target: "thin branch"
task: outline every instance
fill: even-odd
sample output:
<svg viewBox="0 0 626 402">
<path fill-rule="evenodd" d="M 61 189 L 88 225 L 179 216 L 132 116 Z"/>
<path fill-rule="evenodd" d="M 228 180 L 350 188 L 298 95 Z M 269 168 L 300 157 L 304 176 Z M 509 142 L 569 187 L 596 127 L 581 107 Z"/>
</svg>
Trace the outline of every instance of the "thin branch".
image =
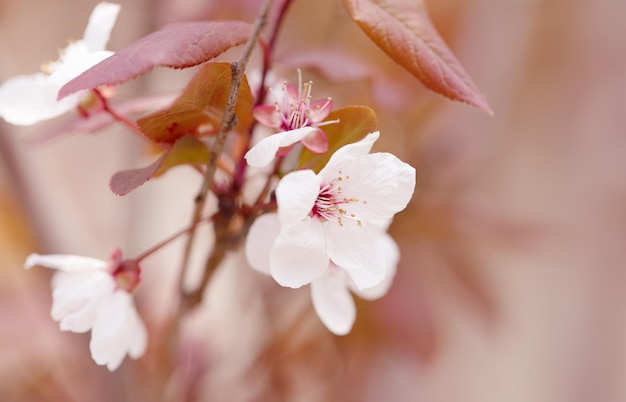
<svg viewBox="0 0 626 402">
<path fill-rule="evenodd" d="M 204 178 L 198 194 L 195 199 L 194 208 L 190 230 L 185 246 L 181 270 L 178 283 L 181 294 L 184 294 L 183 284 L 185 273 L 187 269 L 195 236 L 196 228 L 206 201 L 209 189 L 213 187 L 215 173 L 218 159 L 223 150 L 228 134 L 236 123 L 235 108 L 243 75 L 248 62 L 262 30 L 267 23 L 268 13 L 273 0 L 265 0 L 255 24 L 252 34 L 245 45 L 241 56 L 239 60 L 231 64 L 232 73 L 231 84 L 227 103 L 221 125 L 216 140 L 211 149 Z"/>
<path fill-rule="evenodd" d="M 271 27 L 271 31 L 269 32 L 267 42 L 261 42 L 263 52 L 262 65 L 261 80 L 256 98 L 255 105 L 256 106 L 264 103 L 268 88 L 266 84 L 266 80 L 272 64 L 274 56 L 274 49 L 277 38 L 285 16 L 293 0 L 283 0 L 277 7 L 276 19 Z M 243 184 L 247 164 L 244 158 L 241 158 L 236 166 L 234 179 L 235 187 L 240 188 Z M 255 121 L 252 125 L 245 143 L 244 154 L 250 149 L 250 141 L 257 122 Z"/>
<path fill-rule="evenodd" d="M 134 258 L 135 263 L 139 263 L 146 258 L 158 251 L 183 235 L 189 233 L 191 227 L 187 227 L 174 233 L 161 241 L 147 250 L 143 252 L 138 256 Z M 215 218 L 215 214 L 200 219 L 198 223 L 203 222 L 209 222 Z"/>
</svg>

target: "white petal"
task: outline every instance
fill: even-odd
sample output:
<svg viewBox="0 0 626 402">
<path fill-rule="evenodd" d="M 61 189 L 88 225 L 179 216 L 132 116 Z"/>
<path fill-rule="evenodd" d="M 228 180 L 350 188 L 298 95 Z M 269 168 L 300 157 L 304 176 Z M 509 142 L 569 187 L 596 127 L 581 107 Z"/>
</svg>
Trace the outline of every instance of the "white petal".
<svg viewBox="0 0 626 402">
<path fill-rule="evenodd" d="M 110 33 L 114 25 L 121 7 L 120 5 L 106 2 L 101 2 L 93 10 L 83 36 L 83 38 L 87 45 L 90 51 L 95 51 L 104 50 L 110 36 Z"/>
<path fill-rule="evenodd" d="M 330 181 L 329 178 L 334 178 L 337 171 L 342 170 L 342 165 L 347 162 L 355 158 L 369 153 L 373 145 L 380 135 L 379 132 L 374 132 L 369 134 L 359 141 L 345 145 L 339 149 L 333 154 L 324 168 L 319 173 L 326 183 Z"/>
<path fill-rule="evenodd" d="M 344 196 L 358 200 L 344 205 L 344 209 L 350 213 L 354 214 L 362 220 L 383 220 L 391 218 L 394 214 L 404 209 L 412 197 L 415 187 L 415 169 L 390 153 L 373 153 L 354 158 L 351 162 L 344 164 L 336 175 L 342 177 L 341 188 Z M 332 174 L 328 170 L 326 174 Z"/>
<path fill-rule="evenodd" d="M 90 346 L 92 357 L 97 364 L 102 365 L 106 364 L 108 369 L 112 371 L 119 367 L 125 356 L 132 351 L 131 357 L 138 358 L 144 354 L 147 346 L 147 336 L 145 328 L 136 311 L 132 297 L 124 291 L 118 291 L 102 304 L 92 330 Z"/>
<path fill-rule="evenodd" d="M 333 222 L 327 222 L 324 226 L 327 237 L 327 249 L 329 257 L 334 263 L 348 272 L 359 289 L 369 288 L 377 285 L 384 279 L 385 271 L 385 261 L 378 251 L 378 231 L 366 226 L 347 225 L 341 226 Z"/>
<path fill-rule="evenodd" d="M 16 125 L 30 125 L 59 116 L 74 108 L 78 103 L 79 95 L 75 94 L 57 102 L 57 94 L 62 84 L 52 81 L 49 76 L 42 73 L 37 74 L 17 76 L 5 81 L 0 88 L 0 116 L 9 123 Z"/>
<path fill-rule="evenodd" d="M 299 170 L 288 174 L 283 177 L 278 184 L 276 190 L 276 195 L 278 207 L 278 213 L 282 226 L 289 226 L 300 222 L 308 216 L 312 209 L 319 194 L 321 181 L 321 178 L 315 174 L 312 170 Z"/>
<path fill-rule="evenodd" d="M 49 268 L 67 272 L 89 271 L 98 270 L 106 270 L 108 266 L 107 262 L 95 258 L 72 255 L 46 255 L 32 254 L 27 257 L 23 268 L 29 269 L 37 265 L 43 266 Z"/>
<path fill-rule="evenodd" d="M 311 295 L 314 308 L 317 314 L 320 319 L 330 331 L 337 335 L 344 335 L 350 332 L 356 317 L 356 310 L 353 298 L 347 288 L 345 280 L 341 275 L 333 275 L 341 273 L 330 269 L 329 268 L 328 273 L 311 283 Z M 336 271 L 341 269 L 335 267 Z"/>
<path fill-rule="evenodd" d="M 399 248 L 393 238 L 386 233 L 381 232 L 379 236 L 378 243 L 379 254 L 383 256 L 385 266 L 384 279 L 377 285 L 373 287 L 365 289 L 359 289 L 354 283 L 350 283 L 350 289 L 360 297 L 369 300 L 374 300 L 383 296 L 387 293 L 393 282 L 396 272 L 400 256 Z"/>
<path fill-rule="evenodd" d="M 318 129 L 311 127 L 304 127 L 299 129 L 277 133 L 265 138 L 258 143 L 246 153 L 245 158 L 249 165 L 257 167 L 262 167 L 268 165 L 274 158 L 279 148 L 293 145 L 309 134 Z"/>
<path fill-rule="evenodd" d="M 275 242 L 270 255 L 270 270 L 274 279 L 282 286 L 298 288 L 311 282 L 321 276 L 328 266 L 329 260 L 326 252 L 325 235 L 321 224 L 318 219 L 307 218 L 300 223 L 283 229 Z"/>
<path fill-rule="evenodd" d="M 59 84 L 59 88 L 85 71 L 101 61 L 111 56 L 113 52 L 104 50 L 93 52 L 88 49 L 85 41 L 79 41 L 71 44 L 66 48 L 62 54 L 60 62 L 56 64 L 56 66 L 49 78 L 51 81 Z"/>
<path fill-rule="evenodd" d="M 269 213 L 260 216 L 256 219 L 250 228 L 247 237 L 244 252 L 249 265 L 256 270 L 262 273 L 270 275 L 270 252 L 280 231 L 280 224 L 277 213 Z"/>
<path fill-rule="evenodd" d="M 102 271 L 80 272 L 74 272 L 70 273 L 61 271 L 56 273 L 53 279 L 53 302 L 51 312 L 52 319 L 59 322 L 61 331 L 68 331 L 80 333 L 85 332 L 92 328 L 97 316 L 101 301 L 106 299 L 113 293 L 115 286 L 114 280 L 109 274 Z"/>
</svg>

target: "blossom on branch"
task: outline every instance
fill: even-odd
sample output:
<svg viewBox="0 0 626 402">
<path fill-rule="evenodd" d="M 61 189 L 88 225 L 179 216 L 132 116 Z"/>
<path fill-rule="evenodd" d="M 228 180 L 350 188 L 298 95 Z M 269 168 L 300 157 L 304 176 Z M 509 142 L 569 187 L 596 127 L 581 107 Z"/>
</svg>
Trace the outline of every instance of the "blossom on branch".
<svg viewBox="0 0 626 402">
<path fill-rule="evenodd" d="M 32 254 L 27 258 L 24 266 L 27 270 L 37 265 L 57 270 L 52 280 L 53 302 L 51 313 L 52 318 L 59 323 L 61 330 L 82 333 L 91 330 L 90 352 L 96 364 L 106 365 L 110 372 L 118 368 L 127 353 L 133 359 L 139 358 L 145 353 L 147 346 L 147 331 L 136 310 L 132 294 L 139 281 L 139 267 L 132 261 L 121 259 L 121 253 L 118 249 L 113 252 L 110 263 L 93 258 L 71 255 L 46 255 Z"/>
<path fill-rule="evenodd" d="M 257 167 L 263 167 L 270 163 L 277 154 L 280 156 L 286 154 L 294 144 L 300 142 L 314 153 L 325 153 L 328 149 L 328 141 L 326 135 L 319 127 L 328 124 L 336 123 L 333 121 L 324 121 L 332 111 L 333 103 L 330 98 L 315 101 L 311 101 L 312 81 L 303 84 L 299 70 L 299 88 L 288 82 L 283 83 L 282 91 L 277 93 L 270 91 L 276 99 L 274 105 L 259 105 L 254 108 L 253 115 L 258 122 L 267 127 L 279 130 L 279 132 L 263 139 L 246 153 L 245 158 L 249 165 Z"/>
<path fill-rule="evenodd" d="M 94 8 L 84 33 L 83 39 L 70 43 L 65 49 L 60 52 L 59 59 L 42 65 L 42 72 L 29 75 L 22 75 L 11 78 L 0 86 L 0 117 L 11 124 L 20 125 L 30 125 L 59 116 L 79 106 L 85 92 L 77 93 L 57 101 L 58 92 L 63 85 L 83 72 L 113 54 L 113 52 L 105 50 L 112 29 L 120 9 L 119 5 L 105 2 L 101 2 Z"/>
<path fill-rule="evenodd" d="M 310 170 L 301 170 L 287 174 L 276 187 L 277 213 L 259 216 L 250 229 L 245 248 L 246 257 L 253 268 L 271 275 L 280 285 L 295 288 L 311 283 L 315 309 L 329 329 L 338 334 L 348 332 L 354 320 L 354 308 L 348 289 L 367 295 L 368 289 L 384 289 L 383 293 L 375 290 L 373 296 L 380 296 L 386 292 L 397 263 L 397 247 L 380 226 L 380 221 L 389 221 L 394 214 L 405 208 L 413 193 L 415 185 L 415 169 L 388 153 L 368 153 L 380 134 L 376 132 L 368 135 L 361 141 L 344 146 L 334 153 L 325 167 L 317 174 Z M 333 306 L 338 307 L 336 312 L 331 311 Z"/>
</svg>

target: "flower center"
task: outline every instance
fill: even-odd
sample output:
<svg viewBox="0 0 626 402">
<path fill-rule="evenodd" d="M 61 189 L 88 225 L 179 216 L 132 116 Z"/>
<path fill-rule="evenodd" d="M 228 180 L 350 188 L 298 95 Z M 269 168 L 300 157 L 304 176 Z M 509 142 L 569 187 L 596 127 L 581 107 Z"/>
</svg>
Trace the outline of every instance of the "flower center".
<svg viewBox="0 0 626 402">
<path fill-rule="evenodd" d="M 345 221 L 355 222 L 359 227 L 363 224 L 357 216 L 346 209 L 346 205 L 360 201 L 353 197 L 347 197 L 342 194 L 342 190 L 341 183 L 345 180 L 349 180 L 350 176 L 342 176 L 341 170 L 338 177 L 326 184 L 322 184 L 317 198 L 311 211 L 311 215 L 318 218 L 337 222 L 340 226 L 344 226 Z"/>
<path fill-rule="evenodd" d="M 313 81 L 302 83 L 302 74 L 298 68 L 298 82 L 297 93 L 295 87 L 285 82 L 282 87 L 282 96 L 278 96 L 270 90 L 276 100 L 275 107 L 281 121 L 280 129 L 286 131 L 293 130 L 309 126 L 320 126 L 334 123 L 337 121 L 321 122 L 326 117 L 330 111 L 332 101 L 329 97 L 324 101 L 319 101 L 311 102 L 312 96 L 311 96 Z M 326 111 L 326 113 L 321 113 L 321 111 Z"/>
</svg>

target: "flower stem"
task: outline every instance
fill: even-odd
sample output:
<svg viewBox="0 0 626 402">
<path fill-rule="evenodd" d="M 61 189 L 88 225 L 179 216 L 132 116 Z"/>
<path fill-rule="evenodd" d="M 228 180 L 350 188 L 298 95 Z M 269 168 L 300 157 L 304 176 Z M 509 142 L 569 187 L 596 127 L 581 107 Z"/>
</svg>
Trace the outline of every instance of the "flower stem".
<svg viewBox="0 0 626 402">
<path fill-rule="evenodd" d="M 262 104 L 267 94 L 266 78 L 271 68 L 273 60 L 273 52 L 278 35 L 288 8 L 293 0 L 282 0 L 281 4 L 277 7 L 278 9 L 273 26 L 271 26 L 267 41 L 261 41 L 263 53 L 261 78 L 255 102 L 255 106 Z M 234 182 L 235 188 L 241 188 L 244 180 L 247 164 L 243 156 L 238 162 L 235 171 Z M 256 121 L 254 121 L 250 129 L 249 136 L 246 138 L 243 155 L 250 149 L 250 141 L 254 129 L 256 125 Z"/>
<path fill-rule="evenodd" d="M 169 244 L 173 241 L 177 239 L 181 236 L 190 232 L 191 227 L 187 227 L 178 231 L 158 243 L 142 253 L 133 260 L 138 263 Z M 207 217 L 200 219 L 198 223 L 205 221 L 210 221 L 214 219 L 216 215 L 212 215 Z"/>
<path fill-rule="evenodd" d="M 256 21 L 251 35 L 244 47 L 241 57 L 236 61 L 231 64 L 232 76 L 229 94 L 221 125 L 214 144 L 210 152 L 209 158 L 203 181 L 198 194 L 195 199 L 194 208 L 188 236 L 185 246 L 178 284 L 181 294 L 184 298 L 185 291 L 183 285 L 184 276 L 187 269 L 197 225 L 199 221 L 209 190 L 213 185 L 218 159 L 223 150 L 226 140 L 228 134 L 236 123 L 235 114 L 235 108 L 243 75 L 253 49 L 257 42 L 261 32 L 267 22 L 268 13 L 273 0 L 265 0 Z"/>
<path fill-rule="evenodd" d="M 128 127 L 132 131 L 137 134 L 144 139 L 144 136 L 138 126 L 125 116 L 119 113 L 114 109 L 110 105 L 107 98 L 103 95 L 99 89 L 93 87 L 92 91 L 101 103 L 103 110 L 113 117 L 117 121 Z"/>
</svg>

